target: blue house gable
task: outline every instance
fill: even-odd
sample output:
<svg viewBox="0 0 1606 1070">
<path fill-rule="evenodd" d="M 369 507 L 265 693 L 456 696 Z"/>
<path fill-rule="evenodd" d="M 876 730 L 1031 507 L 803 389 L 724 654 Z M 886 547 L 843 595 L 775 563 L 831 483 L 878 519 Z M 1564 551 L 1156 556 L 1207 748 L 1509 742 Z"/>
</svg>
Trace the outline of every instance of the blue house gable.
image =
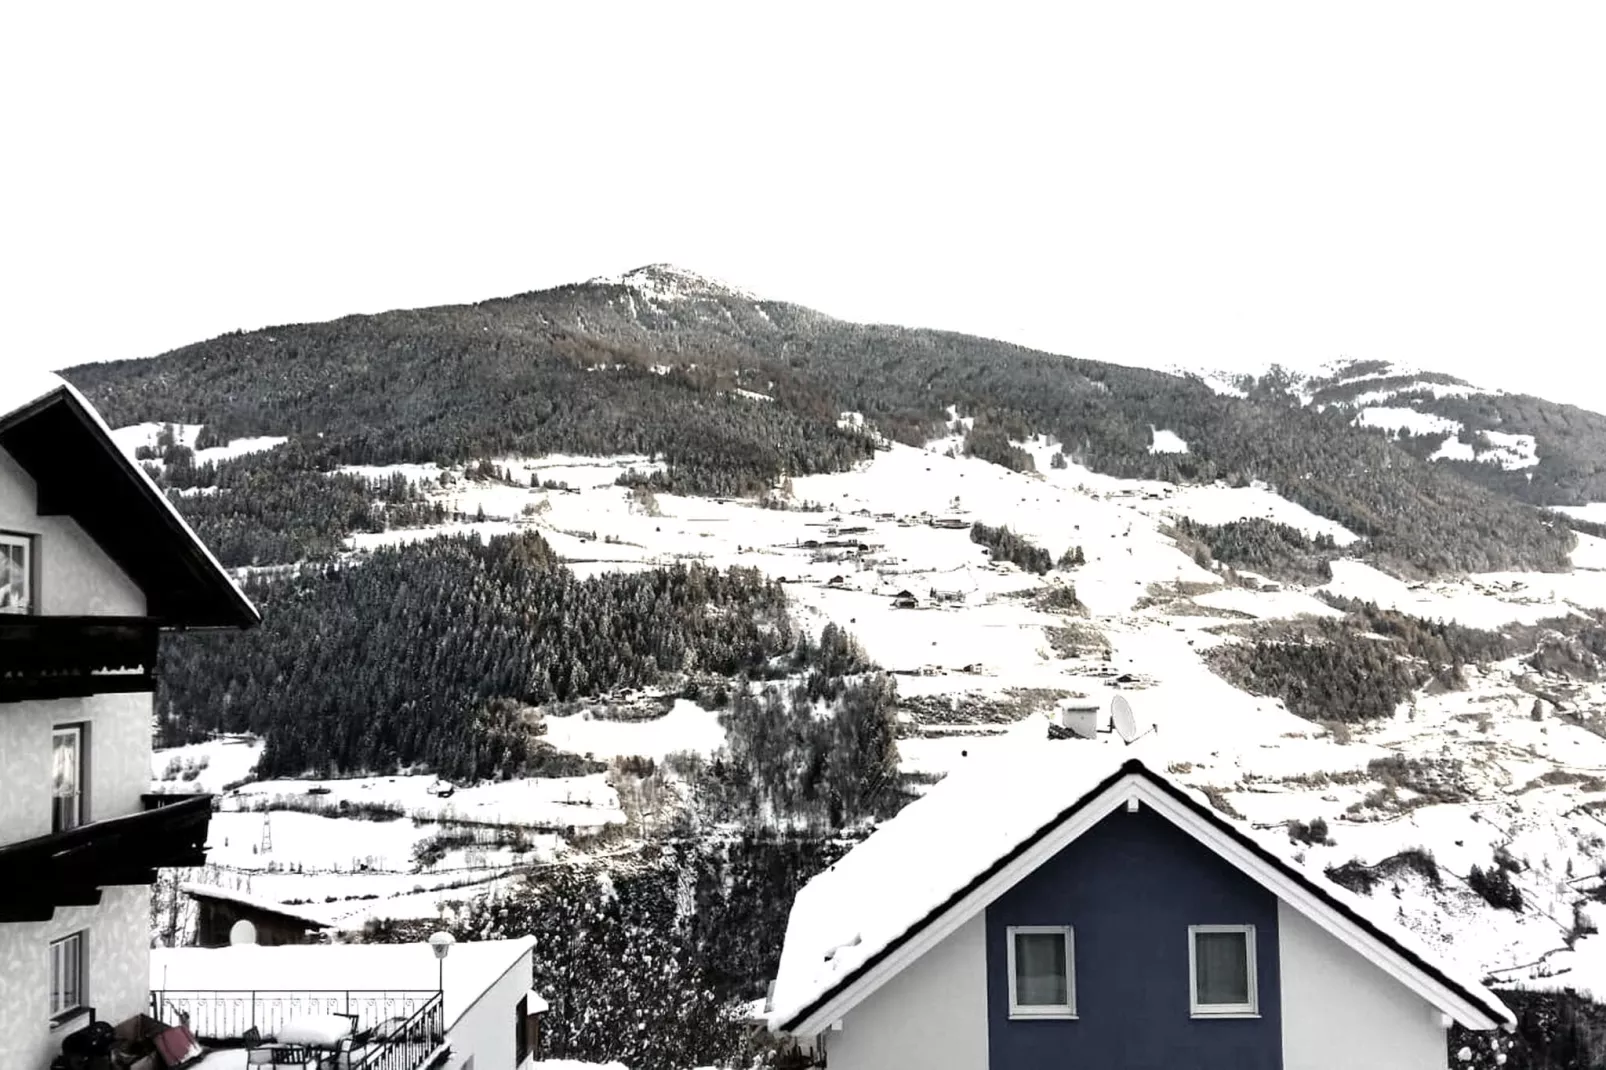
<svg viewBox="0 0 1606 1070">
<path fill-rule="evenodd" d="M 989 1070 L 1068 1070 L 1097 1067 L 1209 1070 L 1280 1070 L 1282 1063 L 1277 896 L 1148 806 L 1116 809 L 985 908 Z M 1254 926 L 1255 1015 L 1198 1017 L 1192 1012 L 1191 926 Z M 1074 1018 L 1011 1015 L 1009 952 L 1012 926 L 1041 930 L 1069 925 Z"/>
<path fill-rule="evenodd" d="M 1306 869 L 1280 842 L 1266 843 L 1213 810 L 1203 795 L 1132 756 L 1114 762 L 1096 746 L 1049 746 L 955 773 L 802 888 L 792 909 L 778 975 L 765 1009 L 771 1027 L 839 1070 L 1204 1070 L 1442 1070 L 1449 1023 L 1480 1031 L 1513 1026 L 1515 1016 L 1479 980 L 1446 967 L 1374 906 Z"/>
</svg>

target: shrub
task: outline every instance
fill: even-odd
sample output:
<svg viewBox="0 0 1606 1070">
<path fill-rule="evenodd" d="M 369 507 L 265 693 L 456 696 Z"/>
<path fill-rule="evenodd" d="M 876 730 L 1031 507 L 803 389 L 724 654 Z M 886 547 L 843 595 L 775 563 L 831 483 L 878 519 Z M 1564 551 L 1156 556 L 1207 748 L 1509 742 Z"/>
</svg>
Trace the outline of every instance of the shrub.
<svg viewBox="0 0 1606 1070">
<path fill-rule="evenodd" d="M 1492 907 L 1520 912 L 1523 906 L 1523 899 L 1520 891 L 1511 881 L 1508 868 L 1497 859 L 1495 864 L 1486 869 L 1474 864 L 1469 871 L 1466 880 L 1467 886 Z"/>
</svg>

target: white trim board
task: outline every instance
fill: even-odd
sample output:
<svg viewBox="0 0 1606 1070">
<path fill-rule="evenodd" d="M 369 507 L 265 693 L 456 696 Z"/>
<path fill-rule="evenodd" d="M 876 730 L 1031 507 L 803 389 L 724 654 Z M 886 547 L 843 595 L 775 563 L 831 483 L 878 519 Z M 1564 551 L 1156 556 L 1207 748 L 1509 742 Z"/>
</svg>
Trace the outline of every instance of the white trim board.
<svg viewBox="0 0 1606 1070">
<path fill-rule="evenodd" d="M 1120 776 L 948 909 L 918 927 L 910 938 L 816 1008 L 787 1032 L 800 1037 L 812 1037 L 831 1027 L 871 994 L 1111 813 L 1133 800 L 1146 804 L 1410 990 L 1470 1030 L 1509 1028 L 1514 1019 L 1495 1017 L 1401 955 L 1297 879 L 1274 866 L 1220 828 L 1150 782 L 1152 771 L 1145 770 Z"/>
</svg>

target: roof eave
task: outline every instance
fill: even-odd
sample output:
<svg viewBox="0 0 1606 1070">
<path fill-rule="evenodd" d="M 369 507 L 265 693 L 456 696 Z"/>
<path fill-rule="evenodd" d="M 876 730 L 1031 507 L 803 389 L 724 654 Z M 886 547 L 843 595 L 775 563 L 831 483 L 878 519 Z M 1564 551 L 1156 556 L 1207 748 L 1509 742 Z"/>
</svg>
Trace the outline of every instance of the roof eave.
<svg viewBox="0 0 1606 1070">
<path fill-rule="evenodd" d="M 126 456 L 113 440 L 110 429 L 91 404 L 69 383 L 63 382 L 0 416 L 0 433 L 39 417 L 55 405 L 65 405 L 92 440 L 128 477 L 132 487 L 194 565 L 197 576 L 213 589 L 214 612 L 188 617 L 160 616 L 157 622 L 166 630 L 244 630 L 261 623 L 260 612 L 143 468 Z"/>
<path fill-rule="evenodd" d="M 1271 853 L 1171 781 L 1155 773 L 1137 759 L 1129 759 L 1114 773 L 1105 778 L 910 927 L 774 1029 L 776 1033 L 806 1037 L 816 1035 L 829 1025 L 829 1016 L 821 1016 L 866 977 L 1015 862 L 1088 807 L 1092 807 L 1127 780 L 1135 778 L 1223 834 L 1263 864 L 1305 889 L 1408 965 L 1412 973 L 1423 975 L 1444 991 L 1439 999 L 1417 994 L 1467 1028 L 1477 1030 L 1514 1027 L 1515 1015 L 1491 992 L 1471 989 L 1386 933 L 1382 928 L 1343 902 L 1306 874 Z"/>
</svg>

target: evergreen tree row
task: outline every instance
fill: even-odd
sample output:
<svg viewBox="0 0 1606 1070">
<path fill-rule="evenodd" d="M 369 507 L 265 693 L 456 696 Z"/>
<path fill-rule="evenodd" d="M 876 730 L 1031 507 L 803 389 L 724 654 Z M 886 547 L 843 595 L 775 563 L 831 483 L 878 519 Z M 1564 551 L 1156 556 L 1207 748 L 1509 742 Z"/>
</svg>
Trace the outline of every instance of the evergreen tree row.
<svg viewBox="0 0 1606 1070">
<path fill-rule="evenodd" d="M 1292 526 L 1260 518 L 1234 520 L 1221 525 L 1204 524 L 1182 516 L 1176 522 L 1176 529 L 1184 537 L 1200 543 L 1208 552 L 1208 559 L 1199 562 L 1207 565 L 1210 558 L 1233 567 L 1259 572 L 1281 579 L 1305 583 L 1327 583 L 1332 577 L 1329 561 L 1338 551 L 1332 535 L 1308 536 Z"/>
<path fill-rule="evenodd" d="M 1010 530 L 1007 526 L 994 527 L 977 522 L 970 529 L 971 541 L 987 547 L 993 560 L 1012 562 L 1026 571 L 1039 574 L 1048 573 L 1054 566 L 1054 560 L 1049 552 Z M 1068 560 L 1074 562 L 1074 554 Z"/>
<path fill-rule="evenodd" d="M 263 608 L 263 625 L 243 634 L 175 634 L 163 644 L 157 706 L 160 739 L 165 745 L 217 731 L 252 731 L 266 737 L 262 774 L 382 770 L 422 763 L 451 777 L 507 776 L 539 770 L 553 761 L 535 739 L 541 727 L 525 707 L 659 682 L 666 674 L 765 672 L 772 658 L 797 655 L 781 587 L 749 569 L 721 572 L 694 565 L 579 580 L 559 563 L 544 540 L 532 533 L 491 539 L 447 538 L 373 551 L 359 564 L 304 567 L 290 577 L 247 581 L 247 592 Z"/>
<path fill-rule="evenodd" d="M 1446 688 L 1464 687 L 1463 667 L 1511 656 L 1520 649 L 1521 638 L 1440 621 L 1428 621 L 1366 603 L 1330 598 L 1330 602 L 1347 611 L 1343 619 L 1323 619 L 1301 623 L 1291 635 L 1281 631 L 1244 642 L 1218 645 L 1205 654 L 1210 666 L 1235 686 L 1254 694 L 1280 698 L 1291 712 L 1311 720 L 1353 722 L 1390 717 L 1418 689 L 1433 681 Z"/>
</svg>

